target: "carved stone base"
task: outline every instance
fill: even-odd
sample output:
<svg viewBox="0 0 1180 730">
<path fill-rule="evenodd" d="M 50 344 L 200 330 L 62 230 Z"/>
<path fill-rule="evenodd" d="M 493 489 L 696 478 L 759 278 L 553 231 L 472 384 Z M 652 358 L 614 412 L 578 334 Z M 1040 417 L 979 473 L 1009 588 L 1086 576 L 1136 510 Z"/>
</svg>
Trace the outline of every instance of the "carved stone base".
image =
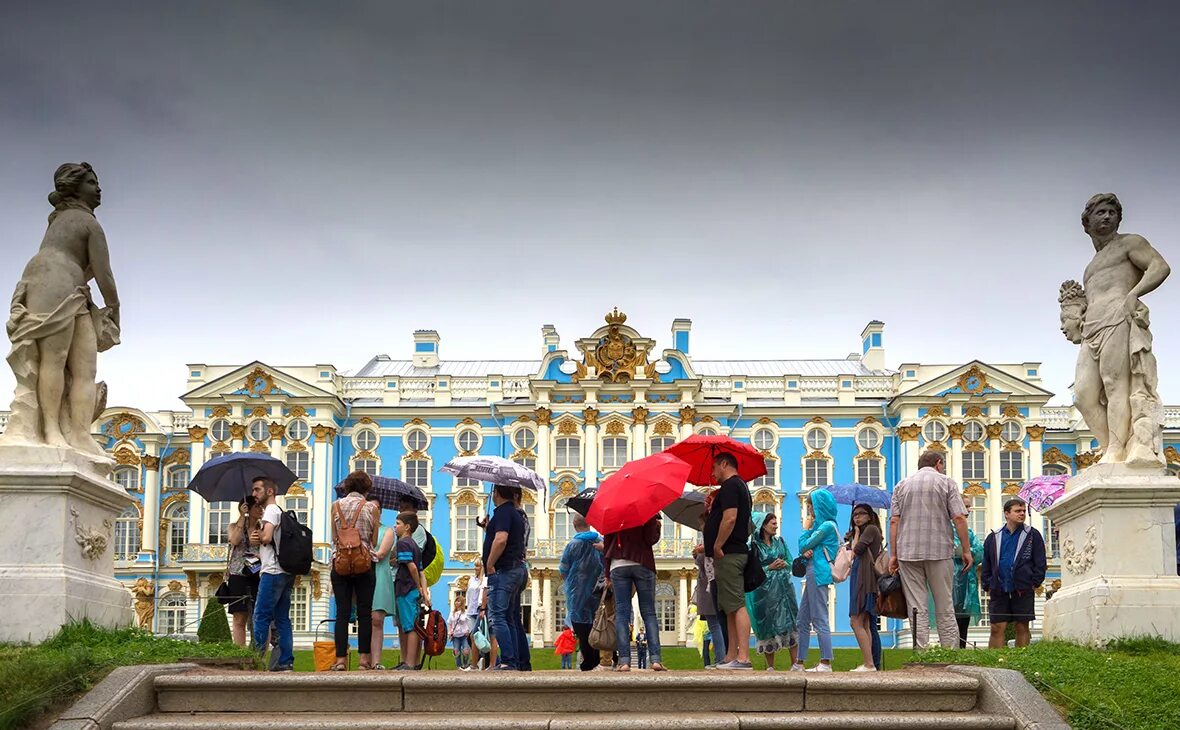
<svg viewBox="0 0 1180 730">
<path fill-rule="evenodd" d="M 1157 636 L 1180 643 L 1180 579 L 1177 575 L 1173 506 L 1180 503 L 1180 480 L 1153 470 L 1138 470 L 1115 464 L 1097 464 L 1068 482 L 1066 495 L 1045 513 L 1058 531 L 1063 585 L 1045 605 L 1044 637 L 1100 646 L 1116 638 Z"/>
<path fill-rule="evenodd" d="M 132 625 L 131 594 L 113 576 L 113 526 L 116 518 L 134 500 L 110 481 L 94 474 L 83 456 L 76 465 L 67 458 L 46 459 L 47 450 L 30 453 L 19 447 L 4 447 L 0 452 L 0 564 L 0 642 L 38 642 L 55 633 L 63 624 L 84 619 L 109 628 Z"/>
</svg>

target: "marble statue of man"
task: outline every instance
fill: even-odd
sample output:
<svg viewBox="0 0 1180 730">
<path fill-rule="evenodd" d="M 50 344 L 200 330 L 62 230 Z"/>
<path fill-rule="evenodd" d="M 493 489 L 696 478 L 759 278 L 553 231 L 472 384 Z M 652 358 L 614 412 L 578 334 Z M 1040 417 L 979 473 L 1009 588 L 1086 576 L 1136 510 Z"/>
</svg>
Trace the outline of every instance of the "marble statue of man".
<svg viewBox="0 0 1180 730">
<path fill-rule="evenodd" d="M 1096 253 L 1084 272 L 1083 286 L 1071 280 L 1062 284 L 1059 296 L 1062 332 L 1081 347 L 1076 368 L 1074 395 L 1077 408 L 1100 443 L 1103 453 L 1100 463 L 1124 463 L 1134 467 L 1163 468 L 1164 462 L 1162 451 L 1163 410 L 1157 391 L 1157 365 L 1153 355 L 1148 310 L 1139 298 L 1157 289 L 1171 271 L 1162 256 L 1142 236 L 1117 232 L 1122 219 L 1122 205 L 1113 193 L 1093 195 L 1082 212 L 1082 226 L 1093 242 Z"/>
<path fill-rule="evenodd" d="M 44 446 L 76 450 L 101 462 L 106 456 L 91 435 L 91 425 L 100 406 L 101 388 L 96 382 L 97 354 L 119 343 L 119 299 L 110 264 L 106 237 L 93 212 L 101 202 L 101 191 L 94 169 L 86 162 L 62 164 L 56 171 L 49 201 L 54 206 L 40 249 L 27 265 L 13 295 L 7 329 L 12 348 L 7 358 L 16 376 L 17 386 L 6 431 L 0 437 L 0 445 L 32 447 Z M 94 279 L 106 305 L 100 310 L 92 301 L 88 282 Z"/>
</svg>

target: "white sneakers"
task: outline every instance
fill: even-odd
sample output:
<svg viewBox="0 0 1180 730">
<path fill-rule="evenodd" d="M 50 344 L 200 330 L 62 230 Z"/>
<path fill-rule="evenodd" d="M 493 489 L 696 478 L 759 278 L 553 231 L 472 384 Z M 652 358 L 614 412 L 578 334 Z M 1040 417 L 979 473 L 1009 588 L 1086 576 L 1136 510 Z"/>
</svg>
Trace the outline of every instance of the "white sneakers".
<svg viewBox="0 0 1180 730">
<path fill-rule="evenodd" d="M 849 671 L 854 672 L 875 672 L 878 670 L 873 666 L 869 666 L 863 664 Z"/>
<path fill-rule="evenodd" d="M 791 672 L 801 672 L 805 671 L 805 666 L 801 663 L 793 663 L 789 670 Z"/>
<path fill-rule="evenodd" d="M 833 670 L 830 664 L 825 664 L 821 662 L 814 667 L 805 670 L 806 672 L 811 673 L 819 673 L 832 672 Z"/>
</svg>

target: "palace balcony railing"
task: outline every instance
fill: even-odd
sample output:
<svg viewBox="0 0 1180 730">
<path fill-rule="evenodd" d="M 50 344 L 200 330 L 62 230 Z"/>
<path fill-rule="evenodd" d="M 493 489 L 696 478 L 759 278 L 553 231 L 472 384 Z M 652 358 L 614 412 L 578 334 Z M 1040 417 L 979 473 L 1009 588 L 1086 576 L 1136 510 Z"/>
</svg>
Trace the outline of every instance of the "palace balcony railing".
<svg viewBox="0 0 1180 730">
<path fill-rule="evenodd" d="M 222 544 L 187 543 L 184 547 L 178 562 L 183 563 L 225 563 L 228 558 L 228 545 Z M 327 563 L 330 558 L 330 547 L 325 544 L 318 544 L 313 546 L 313 560 L 322 563 Z"/>
<path fill-rule="evenodd" d="M 698 543 L 694 539 L 674 539 L 672 540 L 662 540 L 653 547 L 653 553 L 656 558 L 692 558 L 692 548 Z M 569 541 L 558 539 L 537 539 L 535 548 L 529 551 L 529 556 L 533 558 L 552 559 L 559 559 Z"/>
</svg>

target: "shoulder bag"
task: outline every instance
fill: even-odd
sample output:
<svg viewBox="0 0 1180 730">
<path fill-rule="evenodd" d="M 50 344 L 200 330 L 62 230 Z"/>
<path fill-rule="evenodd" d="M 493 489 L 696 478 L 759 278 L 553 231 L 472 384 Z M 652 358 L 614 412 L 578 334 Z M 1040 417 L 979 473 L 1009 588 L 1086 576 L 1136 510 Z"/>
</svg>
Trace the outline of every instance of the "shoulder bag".
<svg viewBox="0 0 1180 730">
<path fill-rule="evenodd" d="M 617 640 L 615 622 L 615 605 L 612 589 L 608 587 L 603 593 L 599 606 L 595 614 L 589 636 L 589 641 L 592 647 L 601 651 L 615 651 L 617 647 Z"/>
</svg>

